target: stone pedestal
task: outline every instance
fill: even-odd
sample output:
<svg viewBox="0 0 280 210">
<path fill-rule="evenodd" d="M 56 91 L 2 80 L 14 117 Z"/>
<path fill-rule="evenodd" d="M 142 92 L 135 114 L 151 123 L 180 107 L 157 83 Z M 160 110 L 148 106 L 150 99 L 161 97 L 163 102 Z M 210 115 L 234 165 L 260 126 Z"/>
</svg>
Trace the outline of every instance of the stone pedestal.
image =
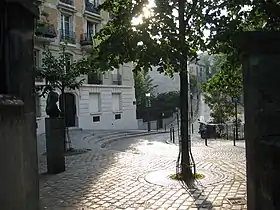
<svg viewBox="0 0 280 210">
<path fill-rule="evenodd" d="M 246 147 L 247 169 L 248 210 L 279 210 L 280 208 L 280 153 L 280 68 L 280 32 L 246 32 L 241 38 L 240 46 L 241 48 L 244 77 L 244 94 L 245 116 L 245 131 Z"/>
<path fill-rule="evenodd" d="M 0 208 L 7 210 L 16 210 L 25 209 L 27 210 L 26 206 L 29 201 L 26 200 L 28 195 L 28 187 L 25 186 L 26 179 L 29 179 L 25 171 L 25 165 L 23 164 L 26 160 L 26 156 L 28 155 L 22 148 L 25 143 L 26 138 L 25 133 L 25 125 L 26 121 L 24 115 L 24 103 L 14 97 L 6 95 L 0 95 L 0 147 L 2 148 L 0 154 L 0 165 L 1 169 L 0 178 Z"/>
<path fill-rule="evenodd" d="M 60 173 L 65 171 L 65 163 L 64 148 L 65 134 L 64 119 L 62 118 L 46 118 L 45 121 L 46 144 L 47 154 L 47 167 L 48 173 L 55 174 Z"/>
</svg>

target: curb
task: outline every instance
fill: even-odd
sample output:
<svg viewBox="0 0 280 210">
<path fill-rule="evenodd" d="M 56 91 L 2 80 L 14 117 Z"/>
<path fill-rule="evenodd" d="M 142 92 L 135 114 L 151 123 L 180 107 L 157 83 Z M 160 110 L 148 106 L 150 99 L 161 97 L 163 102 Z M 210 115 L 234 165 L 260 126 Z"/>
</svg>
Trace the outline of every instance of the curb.
<svg viewBox="0 0 280 210">
<path fill-rule="evenodd" d="M 178 146 L 178 144 L 170 142 L 169 140 L 164 141 L 167 143 L 165 144 L 174 145 Z"/>
<path fill-rule="evenodd" d="M 102 146 L 99 147 L 104 148 L 105 148 L 107 144 L 111 144 L 110 143 L 124 139 L 134 138 L 138 137 L 145 136 L 155 135 L 169 133 L 164 131 L 162 132 L 146 133 L 139 134 L 135 135 L 129 135 L 115 138 L 107 140 L 105 139 L 102 140 L 106 141 L 100 145 Z"/>
</svg>

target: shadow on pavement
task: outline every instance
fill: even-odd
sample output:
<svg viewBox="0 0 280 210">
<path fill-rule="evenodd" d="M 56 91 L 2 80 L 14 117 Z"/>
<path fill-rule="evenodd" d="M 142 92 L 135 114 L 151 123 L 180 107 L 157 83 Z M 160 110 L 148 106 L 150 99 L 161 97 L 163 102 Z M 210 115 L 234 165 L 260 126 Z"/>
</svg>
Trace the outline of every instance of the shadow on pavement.
<svg viewBox="0 0 280 210">
<path fill-rule="evenodd" d="M 208 201 L 207 198 L 208 198 L 204 193 L 203 189 L 199 189 L 203 187 L 201 186 L 200 188 L 198 185 L 194 184 L 189 190 L 189 192 L 195 201 L 195 206 L 199 209 L 212 209 L 213 207 L 213 206 L 212 202 Z"/>
<path fill-rule="evenodd" d="M 135 206 L 137 202 L 126 198 L 128 197 L 126 196 L 138 187 L 134 185 L 137 180 L 136 174 L 142 171 L 141 167 L 149 168 L 149 163 L 144 160 L 144 159 L 137 162 L 132 161 L 136 154 L 123 153 L 128 150 L 135 141 L 124 141 L 122 144 L 123 149 L 122 150 L 106 148 L 104 149 L 100 148 L 100 144 L 93 145 L 92 151 L 83 154 L 66 157 L 66 171 L 62 173 L 54 175 L 44 174 L 39 175 L 40 187 L 40 195 L 43 209 L 50 209 L 57 210 L 61 209 L 77 210 L 81 208 L 88 209 L 104 209 L 107 205 L 108 209 L 112 206 L 124 209 Z M 39 159 L 41 172 L 46 172 L 46 157 L 41 155 L 40 154 Z M 159 141 L 159 137 L 153 137 L 158 141 Z M 126 202 L 121 203 L 122 199 Z M 151 135 L 149 138 L 154 139 Z M 140 194 L 139 194 L 139 196 L 145 196 Z"/>
</svg>

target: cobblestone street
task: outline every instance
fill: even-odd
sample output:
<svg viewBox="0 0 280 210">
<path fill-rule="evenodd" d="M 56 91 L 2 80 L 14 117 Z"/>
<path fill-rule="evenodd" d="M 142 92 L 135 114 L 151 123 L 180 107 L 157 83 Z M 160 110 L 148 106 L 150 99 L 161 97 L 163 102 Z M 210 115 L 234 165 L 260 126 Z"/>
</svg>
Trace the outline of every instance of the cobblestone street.
<svg viewBox="0 0 280 210">
<path fill-rule="evenodd" d="M 108 142 L 98 142 L 92 137 L 80 139 L 82 145 L 93 150 L 84 154 L 66 157 L 67 168 L 66 172 L 56 175 L 40 175 L 40 186 L 42 205 L 44 209 L 63 210 L 116 209 L 180 209 L 184 210 L 191 209 L 198 209 L 202 210 L 211 209 L 246 209 L 246 202 L 245 197 L 246 191 L 245 168 L 245 141 L 238 141 L 236 147 L 232 146 L 232 142 L 223 140 L 209 140 L 208 147 L 204 147 L 204 142 L 195 135 L 193 139 L 192 150 L 198 173 L 204 174 L 205 178 L 200 180 L 195 188 L 188 190 L 175 181 L 168 178 L 169 173 L 175 173 L 176 160 L 178 155 L 178 146 L 167 144 L 168 134 L 159 134 L 150 136 L 131 138 Z M 46 158 L 41 155 L 41 171 L 46 171 L 44 162 Z"/>
</svg>

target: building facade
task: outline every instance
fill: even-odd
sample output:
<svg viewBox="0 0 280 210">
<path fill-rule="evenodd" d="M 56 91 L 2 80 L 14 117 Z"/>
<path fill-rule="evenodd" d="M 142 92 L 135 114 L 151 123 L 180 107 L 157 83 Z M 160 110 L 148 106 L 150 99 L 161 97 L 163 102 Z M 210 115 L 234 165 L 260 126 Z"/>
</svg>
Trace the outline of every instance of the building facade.
<svg viewBox="0 0 280 210">
<path fill-rule="evenodd" d="M 156 67 L 154 67 L 148 74 L 153 80 L 153 84 L 158 86 L 154 89 L 155 93 L 156 94 L 157 94 L 174 91 L 180 91 L 180 78 L 179 73 L 174 73 L 173 77 L 172 78 L 169 76 L 158 72 Z M 188 67 L 188 72 L 196 77 L 198 84 L 200 84 L 207 81 L 206 69 L 205 66 L 199 63 L 191 62 L 189 62 Z"/>
<path fill-rule="evenodd" d="M 85 129 L 137 129 L 134 82 L 132 70 L 132 64 L 126 64 L 117 69 L 103 74 L 95 73 L 80 76 L 85 78 L 85 82 L 78 90 L 66 92 L 66 104 L 67 126 Z M 61 43 L 67 43 L 66 51 L 72 60 L 76 60 L 87 54 L 94 44 L 92 39 L 93 35 L 105 25 L 109 19 L 109 14 L 103 11 L 98 11 L 97 7 L 101 3 L 100 0 L 43 0 L 40 5 L 40 19 L 37 24 L 37 28 L 35 32 L 35 38 L 34 61 L 35 66 L 40 67 L 42 63 L 42 54 L 44 46 L 48 46 L 54 55 L 59 53 Z M 44 123 L 46 115 L 45 111 L 46 103 L 46 98 L 42 98 L 37 97 L 37 133 L 44 133 Z M 37 78 L 36 85 L 44 85 L 44 81 Z"/>
</svg>

